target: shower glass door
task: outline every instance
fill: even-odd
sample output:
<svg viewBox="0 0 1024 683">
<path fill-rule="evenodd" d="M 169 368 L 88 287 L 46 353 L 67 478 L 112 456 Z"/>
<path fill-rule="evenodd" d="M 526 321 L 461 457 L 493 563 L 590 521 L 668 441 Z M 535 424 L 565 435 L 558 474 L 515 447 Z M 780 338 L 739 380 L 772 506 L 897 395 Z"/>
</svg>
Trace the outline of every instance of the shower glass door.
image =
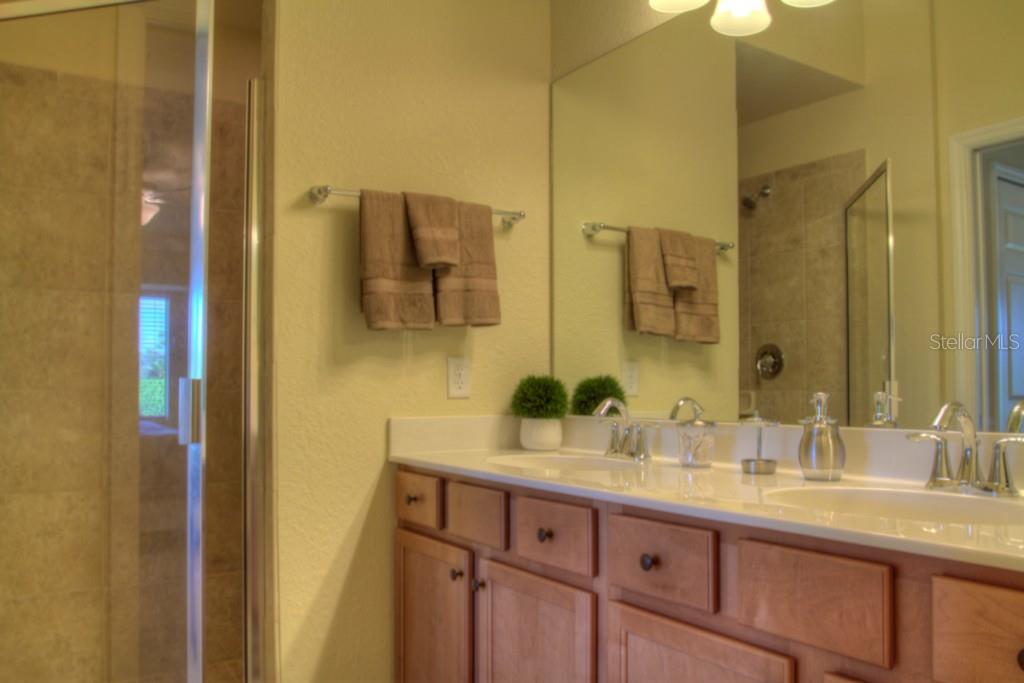
<svg viewBox="0 0 1024 683">
<path fill-rule="evenodd" d="M 0 1 L 0 178 L 0 681 L 200 681 L 202 676 L 202 512 L 206 299 L 207 151 L 209 147 L 208 0 L 164 0 L 39 15 L 55 5 L 47 0 Z"/>
</svg>

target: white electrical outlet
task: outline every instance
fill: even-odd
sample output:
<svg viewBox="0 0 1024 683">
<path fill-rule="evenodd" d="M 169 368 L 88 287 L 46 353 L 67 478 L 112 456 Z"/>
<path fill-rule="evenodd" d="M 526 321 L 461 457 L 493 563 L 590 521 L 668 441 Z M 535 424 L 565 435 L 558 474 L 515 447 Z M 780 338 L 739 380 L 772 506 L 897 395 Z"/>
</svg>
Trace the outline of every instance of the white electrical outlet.
<svg viewBox="0 0 1024 683">
<path fill-rule="evenodd" d="M 449 357 L 447 360 L 447 367 L 448 389 L 447 394 L 449 399 L 466 398 L 470 398 L 471 382 L 471 369 L 469 359 L 464 357 Z"/>
<path fill-rule="evenodd" d="M 635 361 L 623 361 L 621 369 L 621 377 L 624 391 L 627 397 L 635 397 L 639 395 L 639 362 Z"/>
</svg>

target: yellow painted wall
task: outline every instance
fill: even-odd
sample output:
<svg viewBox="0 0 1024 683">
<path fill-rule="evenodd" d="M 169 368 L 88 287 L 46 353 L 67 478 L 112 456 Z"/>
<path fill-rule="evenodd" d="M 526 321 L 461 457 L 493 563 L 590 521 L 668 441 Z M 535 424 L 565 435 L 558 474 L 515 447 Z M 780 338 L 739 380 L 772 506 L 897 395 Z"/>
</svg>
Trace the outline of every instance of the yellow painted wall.
<svg viewBox="0 0 1024 683">
<path fill-rule="evenodd" d="M 277 0 L 274 34 L 273 161 L 274 453 L 276 464 L 281 668 L 285 682 L 391 680 L 393 671 L 392 594 L 393 489 L 391 468 L 386 464 L 386 419 L 391 415 L 502 414 L 521 375 L 549 371 L 549 141 L 550 9 L 547 0 L 433 0 L 301 0 Z M 416 189 L 527 211 L 528 219 L 496 240 L 503 323 L 499 327 L 418 332 L 368 332 L 359 311 L 357 215 L 354 201 L 337 198 L 320 207 L 309 206 L 305 194 L 311 185 L 324 183 L 353 188 Z M 446 400 L 446 356 L 468 356 L 472 362 L 472 399 Z"/>
<path fill-rule="evenodd" d="M 622 360 L 640 361 L 640 395 L 629 400 L 632 409 L 665 413 L 684 393 L 698 397 L 715 419 L 736 419 L 738 399 L 738 286 L 735 251 L 719 260 L 721 345 L 699 345 L 622 331 L 623 235 L 608 232 L 589 242 L 580 235 L 582 221 L 682 229 L 725 241 L 737 240 L 735 69 L 733 44 L 698 22 L 672 21 L 557 81 L 553 88 L 553 129 L 554 363 L 556 373 L 572 387 L 581 378 L 601 372 L 619 376 Z"/>
<path fill-rule="evenodd" d="M 936 294 L 940 281 L 937 218 L 935 124 L 930 0 L 863 0 L 865 59 L 865 88 L 746 125 L 739 130 L 739 173 L 742 178 L 858 149 L 866 149 L 868 172 L 888 157 L 892 162 L 895 246 L 896 338 L 896 371 L 902 397 L 901 423 L 913 426 L 927 425 L 944 398 L 938 354 L 928 350 L 928 337 L 939 328 L 941 302 Z"/>
<path fill-rule="evenodd" d="M 1020 31 L 1024 24 L 1024 3 L 1013 0 L 973 0 L 969 4 L 957 0 L 934 0 L 937 136 L 937 154 L 943 250 L 942 261 L 944 272 L 950 272 L 955 255 L 952 251 L 951 196 L 948 147 L 950 138 L 961 133 L 1024 117 L 1024 77 L 1021 70 Z M 950 304 L 945 307 L 944 332 L 951 335 L 970 331 L 957 329 L 952 318 L 952 282 L 947 278 L 943 283 L 943 299 Z M 955 353 L 946 353 L 943 359 L 946 377 L 952 378 L 956 357 Z"/>
</svg>

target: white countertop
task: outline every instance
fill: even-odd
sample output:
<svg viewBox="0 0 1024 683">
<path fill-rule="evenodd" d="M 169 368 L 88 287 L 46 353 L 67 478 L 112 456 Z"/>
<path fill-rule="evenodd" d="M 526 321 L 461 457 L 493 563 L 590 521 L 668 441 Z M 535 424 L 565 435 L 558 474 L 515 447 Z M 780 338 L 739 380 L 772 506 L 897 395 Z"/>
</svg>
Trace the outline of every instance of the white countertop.
<svg viewBox="0 0 1024 683">
<path fill-rule="evenodd" d="M 501 464 L 500 456 L 532 453 L 509 447 L 508 427 L 489 425 L 493 433 L 502 435 L 495 447 L 460 450 L 425 450 L 435 439 L 420 440 L 418 448 L 403 448 L 410 435 L 397 432 L 392 424 L 390 462 L 444 474 L 627 505 L 681 515 L 1019 571 L 1024 571 L 1024 498 L 1009 500 L 923 490 L 923 481 L 846 474 L 840 482 L 805 482 L 799 470 L 787 469 L 783 460 L 776 475 L 746 475 L 732 462 L 718 462 L 710 469 L 681 468 L 674 458 L 658 456 L 651 465 L 611 471 L 512 467 Z M 864 489 L 859 506 L 818 500 L 803 506 L 776 499 L 799 488 Z M 901 491 L 926 502 L 932 519 L 912 519 L 923 516 L 911 506 L 902 505 Z M 963 523 L 981 505 L 1001 521 L 997 524 Z M 562 454 L 602 455 L 592 450 L 562 448 Z M 870 503 L 879 495 L 878 507 Z"/>
</svg>

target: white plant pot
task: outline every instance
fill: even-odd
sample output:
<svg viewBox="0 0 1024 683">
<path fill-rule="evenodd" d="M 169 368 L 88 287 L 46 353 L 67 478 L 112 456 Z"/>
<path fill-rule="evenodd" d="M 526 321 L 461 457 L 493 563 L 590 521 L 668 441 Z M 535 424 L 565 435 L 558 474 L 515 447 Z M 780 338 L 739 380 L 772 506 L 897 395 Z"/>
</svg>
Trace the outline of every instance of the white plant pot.
<svg viewBox="0 0 1024 683">
<path fill-rule="evenodd" d="M 562 421 L 558 419 L 545 419 L 521 418 L 520 439 L 523 449 L 542 451 L 553 451 L 558 449 L 562 442 Z"/>
</svg>

